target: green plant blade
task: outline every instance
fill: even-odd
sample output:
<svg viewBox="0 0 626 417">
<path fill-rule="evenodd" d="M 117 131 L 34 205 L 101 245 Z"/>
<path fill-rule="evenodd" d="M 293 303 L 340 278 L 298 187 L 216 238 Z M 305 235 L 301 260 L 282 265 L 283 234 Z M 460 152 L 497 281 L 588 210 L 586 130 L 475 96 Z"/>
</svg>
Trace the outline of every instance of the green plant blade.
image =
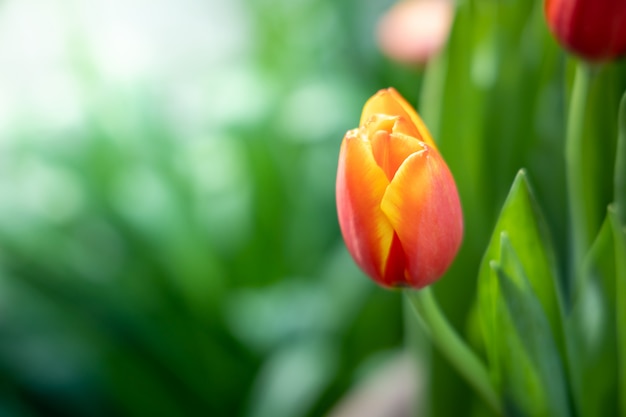
<svg viewBox="0 0 626 417">
<path fill-rule="evenodd" d="M 501 336 L 508 348 L 501 352 L 508 379 L 507 386 L 510 391 L 506 396 L 511 396 L 513 401 L 508 403 L 511 414 L 565 416 L 570 415 L 567 393 L 566 380 L 557 348 L 548 322 L 541 305 L 532 290 L 524 271 L 524 267 L 515 253 L 506 235 L 501 236 L 501 251 L 502 255 L 500 263 L 494 261 L 489 264 L 497 277 L 503 303 L 501 322 L 507 329 Z"/>
<path fill-rule="evenodd" d="M 617 406 L 615 394 L 616 378 L 616 350 L 614 308 L 615 281 L 614 283 L 615 269 L 614 242 L 609 217 L 607 217 L 582 265 L 582 269 L 577 277 L 572 295 L 571 307 L 565 322 L 568 346 L 568 358 L 574 399 L 580 416 L 615 415 Z"/>
<path fill-rule="evenodd" d="M 619 109 L 618 130 L 618 138 L 616 152 L 616 160 L 614 178 L 614 200 L 618 219 L 621 224 L 626 224 L 626 93 L 624 93 L 621 100 Z"/>
<path fill-rule="evenodd" d="M 536 190 L 542 199 L 556 236 L 565 231 L 563 175 L 562 158 L 552 157 L 562 154 L 560 129 L 562 114 L 558 72 L 562 65 L 561 52 L 546 29 L 541 3 L 522 1 L 489 2 L 471 0 L 455 2 L 456 9 L 453 27 L 444 50 L 428 63 L 420 89 L 419 110 L 455 177 L 463 206 L 466 231 L 463 246 L 446 278 L 439 281 L 435 287 L 438 298 L 454 326 L 460 329 L 466 328 L 468 312 L 475 299 L 476 281 L 465 279 L 467 271 L 477 271 L 499 210 L 509 189 L 511 179 L 522 165 L 543 177 Z M 435 414 L 464 415 L 467 407 L 458 405 L 469 402 L 468 388 L 445 360 L 435 353 L 432 360 L 432 409 Z M 449 401 L 451 394 L 459 401 Z"/>
<path fill-rule="evenodd" d="M 618 389 L 619 406 L 622 417 L 626 417 L 626 229 L 620 221 L 614 207 L 609 207 L 609 216 L 611 220 L 615 246 L 615 289 L 616 315 L 615 320 L 617 336 Z"/>
<path fill-rule="evenodd" d="M 491 274 L 489 262 L 500 259 L 500 236 L 505 231 L 525 270 L 532 289 L 543 307 L 560 351 L 564 351 L 562 338 L 561 299 L 558 283 L 556 263 L 550 242 L 540 213 L 529 185 L 525 171 L 521 170 L 515 179 L 503 207 L 482 262 L 479 273 L 479 298 L 482 305 L 482 319 L 487 345 L 491 345 L 495 337 L 493 325 L 494 304 L 498 299 L 497 285 Z"/>
<path fill-rule="evenodd" d="M 542 218 L 529 185 L 524 171 L 520 171 L 516 177 L 502 210 L 481 265 L 479 273 L 478 291 L 479 310 L 492 377 L 508 405 L 529 415 L 568 415 L 567 402 L 563 399 L 566 389 L 561 376 L 555 377 L 560 383 L 555 383 L 548 374 L 554 362 L 559 363 L 564 351 L 564 347 L 560 299 L 555 260 Z M 536 347 L 523 345 L 529 336 L 523 332 L 524 325 L 515 319 L 510 311 L 519 300 L 506 302 L 507 297 L 521 296 L 511 289 L 505 294 L 501 283 L 503 274 L 519 281 L 526 282 L 527 294 L 523 297 L 536 300 L 536 306 L 530 308 L 545 319 L 545 325 L 541 330 L 543 337 L 554 340 L 554 354 L 549 354 Z M 562 394 L 546 395 L 552 389 Z M 530 391 L 535 393 L 532 402 L 528 396 Z M 557 359 L 545 360 L 544 356 Z"/>
</svg>

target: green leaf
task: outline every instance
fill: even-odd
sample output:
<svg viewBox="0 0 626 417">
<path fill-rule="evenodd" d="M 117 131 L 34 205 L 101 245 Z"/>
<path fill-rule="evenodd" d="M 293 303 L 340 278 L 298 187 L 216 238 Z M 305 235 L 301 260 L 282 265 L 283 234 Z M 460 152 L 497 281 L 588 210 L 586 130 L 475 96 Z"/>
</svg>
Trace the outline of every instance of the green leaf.
<svg viewBox="0 0 626 417">
<path fill-rule="evenodd" d="M 618 398 L 620 398 L 620 409 L 622 417 L 626 417 L 626 229 L 619 219 L 614 207 L 609 207 L 609 214 L 612 224 L 615 245 L 615 287 L 616 317 L 617 345 L 618 379 L 619 383 L 618 390 Z"/>
<path fill-rule="evenodd" d="M 453 325 L 460 329 L 466 328 L 469 308 L 475 299 L 476 281 L 464 279 L 468 272 L 477 270 L 502 203 L 509 189 L 511 180 L 520 166 L 527 166 L 543 179 L 537 186 L 556 236 L 565 229 L 564 202 L 562 143 L 562 102 L 559 71 L 562 66 L 562 53 L 546 29 L 541 2 L 469 0 L 457 2 L 453 26 L 444 51 L 428 63 L 420 89 L 419 111 L 437 143 L 456 180 L 466 221 L 463 247 L 446 277 L 435 285 L 436 294 Z M 432 363 L 433 377 L 429 385 L 433 394 L 432 408 L 435 414 L 467 415 L 468 390 L 453 369 L 435 352 Z M 451 395 L 460 401 L 448 401 Z"/>
<path fill-rule="evenodd" d="M 587 96 L 583 105 L 583 114 L 580 123 L 582 139 L 581 150 L 583 157 L 580 162 L 581 164 L 577 169 L 584 174 L 581 179 L 582 195 L 581 208 L 586 218 L 586 234 L 590 242 L 584 242 L 588 245 L 601 228 L 607 205 L 612 202 L 614 190 L 611 186 L 614 176 L 614 164 L 606 162 L 615 160 L 618 131 L 618 110 L 620 103 L 621 89 L 616 87 L 620 75 L 615 65 L 608 65 L 589 67 L 590 75 Z M 597 145 L 601 142 L 602 146 Z"/>
<path fill-rule="evenodd" d="M 507 349 L 500 352 L 504 361 L 503 367 L 512 383 L 506 384 L 513 398 L 512 409 L 520 409 L 524 415 L 533 416 L 537 415 L 566 416 L 570 415 L 567 393 L 566 381 L 562 365 L 550 327 L 542 307 L 534 293 L 525 274 L 524 268 L 511 245 L 507 236 L 504 232 L 501 237 L 501 262 L 492 261 L 490 265 L 497 277 L 498 283 L 506 308 L 501 310 L 507 313 L 501 316 L 501 322 L 507 329 L 501 336 Z"/>
<path fill-rule="evenodd" d="M 560 351 L 564 351 L 563 346 L 561 318 L 560 293 L 558 285 L 557 270 L 553 252 L 542 218 L 527 179 L 525 171 L 521 170 L 516 177 L 503 207 L 482 262 L 479 273 L 479 296 L 483 305 L 482 321 L 485 328 L 487 346 L 491 345 L 495 330 L 493 326 L 494 303 L 498 300 L 497 286 L 491 273 L 489 264 L 490 260 L 499 260 L 501 255 L 500 250 L 500 237 L 502 233 L 506 233 L 525 270 L 531 286 L 546 314 Z"/>
<path fill-rule="evenodd" d="M 626 93 L 624 93 L 620 102 L 618 122 L 618 136 L 616 152 L 616 158 L 614 178 L 614 196 L 613 194 L 618 221 L 622 224 L 626 224 Z"/>
<path fill-rule="evenodd" d="M 563 357 L 564 347 L 560 301 L 555 260 L 542 218 L 535 201 L 524 171 L 520 171 L 516 177 L 502 210 L 480 268 L 478 286 L 479 306 L 487 353 L 494 381 L 511 407 L 548 413 L 566 412 L 567 406 L 563 404 L 562 395 L 549 396 L 543 395 L 553 389 L 559 392 L 563 391 L 562 383 L 553 388 L 548 388 L 545 384 L 552 384 L 543 367 L 551 362 L 539 358 L 545 355 L 556 358 L 556 363 L 560 363 L 559 357 Z M 509 299 L 517 294 L 507 287 L 507 298 L 501 283 L 503 273 L 515 281 L 526 282 L 527 290 L 536 300 L 536 307 L 527 307 L 541 312 L 545 317 L 544 336 L 554 340 L 555 354 L 537 353 L 538 348 L 524 345 L 530 335 L 524 333 L 526 327 L 515 321 L 510 310 L 514 304 Z M 529 390 L 536 394 L 532 404 L 527 400 Z"/>
<path fill-rule="evenodd" d="M 568 340 L 568 354 L 574 401 L 581 416 L 615 415 L 617 404 L 615 388 L 617 384 L 616 364 L 617 356 L 614 312 L 615 308 L 615 260 L 614 241 L 609 216 L 607 216 L 583 263 L 581 271 L 576 280 L 570 310 L 565 321 L 565 327 Z"/>
</svg>

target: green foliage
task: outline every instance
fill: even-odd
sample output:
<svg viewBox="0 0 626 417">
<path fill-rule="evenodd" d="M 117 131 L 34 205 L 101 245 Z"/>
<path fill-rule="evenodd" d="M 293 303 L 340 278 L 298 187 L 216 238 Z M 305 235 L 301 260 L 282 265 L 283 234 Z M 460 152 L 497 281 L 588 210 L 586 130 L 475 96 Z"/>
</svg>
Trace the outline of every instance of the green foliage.
<svg viewBox="0 0 626 417">
<path fill-rule="evenodd" d="M 626 415 L 626 399 L 624 394 L 626 394 L 626 228 L 620 221 L 614 207 L 610 207 L 608 216 L 610 220 L 612 228 L 615 250 L 614 254 L 615 258 L 615 300 L 616 304 L 615 313 L 615 328 L 617 335 L 617 353 L 616 362 L 618 365 L 617 373 L 618 373 L 616 384 L 617 388 L 617 395 L 619 399 L 619 409 L 622 416 Z"/>
<path fill-rule="evenodd" d="M 452 324 L 486 360 L 495 389 L 503 395 L 507 416 L 590 416 L 626 414 L 626 239 L 624 231 L 626 105 L 617 123 L 617 102 L 626 85 L 626 61 L 593 67 L 579 125 L 582 140 L 582 207 L 587 214 L 585 256 L 572 260 L 566 193 L 564 151 L 575 64 L 553 40 L 545 26 L 542 1 L 456 1 L 454 25 L 445 49 L 424 68 L 402 66 L 383 58 L 374 40 L 377 19 L 394 1 L 324 0 L 252 0 L 175 3 L 161 28 L 158 8 L 142 10 L 130 27 L 156 26 L 166 40 L 135 39 L 131 29 L 106 47 L 107 30 L 70 3 L 36 12 L 11 0 L 0 11 L 7 32 L 21 35 L 10 48 L 0 39 L 2 69 L 25 78 L 28 89 L 40 93 L 42 103 L 29 101 L 27 90 L 9 98 L 13 79 L 2 74 L 0 130 L 0 416 L 176 416 L 309 417 L 327 415 L 378 362 L 404 344 L 401 298 L 377 288 L 356 269 L 341 240 L 335 214 L 334 185 L 339 144 L 346 130 L 356 127 L 363 102 L 380 88 L 393 86 L 418 107 L 456 179 L 464 211 L 465 239 L 457 260 L 433 291 Z M 424 387 L 429 399 L 418 405 L 423 415 L 491 415 L 459 373 L 411 327 L 407 332 L 420 341 Z M 122 65 L 146 58 L 139 44 L 163 57 L 135 75 L 117 75 L 106 51 L 128 46 Z M 31 62 L 36 53 L 51 54 L 64 50 L 62 63 Z M 206 37 L 214 50 L 191 49 L 191 59 L 178 50 Z M 22 47 L 23 35 L 39 28 L 37 48 Z M 216 28 L 208 34 L 187 26 L 198 13 L 202 27 Z M 129 9 L 113 4 L 116 25 Z M 12 60 L 12 49 L 25 51 L 24 60 Z M 55 119 L 63 110 L 72 123 Z M 20 32 L 21 21 L 34 23 Z"/>
<path fill-rule="evenodd" d="M 616 373 L 615 362 L 617 358 L 615 331 L 616 323 L 612 312 L 615 311 L 614 295 L 616 289 L 614 280 L 615 268 L 614 242 L 608 217 L 607 217 L 585 261 L 575 286 L 570 309 L 566 323 L 569 340 L 568 352 L 575 400 L 582 416 L 591 416 L 600 414 L 615 415 L 616 399 Z"/>
<path fill-rule="evenodd" d="M 513 415 L 569 415 L 567 397 L 567 384 L 559 353 L 563 352 L 561 314 L 558 281 L 550 243 L 524 172 L 520 171 L 516 178 L 503 208 L 480 269 L 478 299 L 489 363 L 495 385 L 500 389 L 505 401 L 505 405 Z"/>
<path fill-rule="evenodd" d="M 563 99 L 560 95 L 562 56 L 545 27 L 541 2 L 458 1 L 453 28 L 446 49 L 426 67 L 418 108 L 437 142 L 457 181 L 465 218 L 465 235 L 462 249 L 446 278 L 436 284 L 436 291 L 443 308 L 457 328 L 464 329 L 467 325 L 468 312 L 475 299 L 476 283 L 475 276 L 503 202 L 509 190 L 510 180 L 521 167 L 526 167 L 537 181 L 536 190 L 556 242 L 565 240 L 565 201 L 562 152 L 564 110 Z M 463 401 L 449 402 L 450 390 L 464 397 L 469 389 L 458 380 L 458 375 L 434 357 L 434 406 L 441 414 L 457 415 L 468 413 Z M 560 255 L 566 252 L 565 246 L 557 245 L 554 250 Z M 563 257 L 558 256 L 557 271 L 563 270 Z"/>
<path fill-rule="evenodd" d="M 0 416 L 31 416 L 309 416 L 326 414 L 364 373 L 371 359 L 402 345 L 400 296 L 379 291 L 354 267 L 339 236 L 334 203 L 334 181 L 339 145 L 344 132 L 355 125 L 364 99 L 377 88 L 390 85 L 390 74 L 370 38 L 354 56 L 348 54 L 352 35 L 343 24 L 368 30 L 378 14 L 353 15 L 345 2 L 244 1 L 208 4 L 209 10 L 226 20 L 203 22 L 224 31 L 208 37 L 215 50 L 195 49 L 191 59 L 182 52 L 135 78 L 119 79 L 109 75 L 95 57 L 99 51 L 81 31 L 81 14 L 69 4 L 51 14 L 67 18 L 68 45 L 62 44 L 77 61 L 63 73 L 82 99 L 75 125 L 59 129 L 45 117 L 26 110 L 10 128 L 3 125 L 0 179 Z M 141 38 L 140 45 L 155 46 L 161 56 L 203 39 L 192 26 L 188 32 L 167 34 L 167 43 Z M 185 27 L 196 11 L 206 18 L 203 1 L 180 4 L 173 1 L 167 27 Z M 132 36 L 158 20 L 160 6 L 134 21 Z M 232 38 L 244 36 L 246 47 L 230 51 Z M 234 55 L 222 61 L 205 54 Z"/>
<path fill-rule="evenodd" d="M 601 227 L 607 205 L 624 194 L 612 187 L 614 173 L 617 103 L 626 83 L 623 62 L 593 66 L 586 96 L 577 115 L 566 116 L 573 96 L 572 64 L 551 37 L 544 22 L 542 2 L 492 2 L 478 0 L 459 2 L 447 49 L 426 68 L 419 108 L 457 179 L 466 221 L 465 244 L 448 276 L 436 286 L 438 298 L 459 329 L 467 325 L 468 304 L 475 300 L 475 309 L 482 325 L 483 337 L 472 337 L 476 348 L 485 352 L 495 385 L 509 401 L 508 405 L 523 415 L 548 414 L 615 415 L 616 383 L 616 351 L 613 313 L 615 284 L 605 285 L 614 278 L 613 246 L 601 243 L 611 235 Z M 572 258 L 572 241 L 579 238 L 566 228 L 572 207 L 566 205 L 564 150 L 567 128 L 580 130 L 582 163 L 572 169 L 580 173 L 582 196 L 575 208 L 584 212 L 587 249 L 596 238 L 593 248 L 580 273 L 582 259 Z M 511 308 L 518 307 L 521 298 L 536 318 L 544 315 L 549 327 L 541 333 L 554 340 L 556 353 L 545 347 L 523 345 L 532 339 L 510 315 Z M 466 413 L 448 401 L 454 376 L 434 377 L 434 401 L 438 412 L 449 415 Z M 524 175 L 518 177 L 509 191 L 509 179 L 523 166 L 535 181 L 534 193 L 529 192 Z M 500 242 L 504 231 L 511 245 L 508 268 L 503 263 Z M 478 297 L 473 297 L 474 281 L 466 277 L 479 268 Z M 557 383 L 552 382 L 553 361 L 558 361 Z M 537 394 L 537 401 L 526 400 L 526 388 Z M 520 290 L 521 276 L 526 277 L 529 291 Z M 599 291 L 579 289 L 582 280 Z M 514 281 L 518 286 L 509 286 L 506 295 L 502 285 Z M 546 220 L 538 211 L 539 201 Z"/>
<path fill-rule="evenodd" d="M 613 200 L 613 178 L 617 132 L 617 120 L 619 103 L 624 86 L 624 81 L 619 78 L 619 73 L 616 67 L 608 65 L 597 68 L 591 68 L 594 72 L 586 105 L 584 131 L 584 145 L 583 150 L 585 167 L 580 167 L 581 171 L 593 174 L 585 176 L 584 181 L 585 194 L 584 199 L 589 220 L 589 236 L 593 237 L 598 233 L 605 215 L 607 205 Z M 597 146 L 599 140 L 603 146 Z"/>
</svg>

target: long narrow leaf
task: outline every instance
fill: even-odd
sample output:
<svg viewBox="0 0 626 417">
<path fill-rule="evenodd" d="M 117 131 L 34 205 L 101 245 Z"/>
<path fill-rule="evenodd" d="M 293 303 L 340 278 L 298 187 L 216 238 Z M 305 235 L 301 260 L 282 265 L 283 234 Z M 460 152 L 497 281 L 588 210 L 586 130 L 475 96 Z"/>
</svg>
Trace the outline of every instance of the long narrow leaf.
<svg viewBox="0 0 626 417">
<path fill-rule="evenodd" d="M 520 413 L 524 415 L 569 415 L 569 404 L 567 398 L 567 386 L 562 367 L 564 352 L 560 298 L 555 261 L 541 215 L 535 201 L 524 171 L 519 171 L 504 205 L 481 265 L 479 279 L 479 307 L 489 361 L 493 379 L 505 400 L 509 413 Z"/>
<path fill-rule="evenodd" d="M 479 277 L 479 295 L 482 313 L 482 318 L 488 350 L 490 346 L 494 346 L 495 331 L 494 324 L 494 303 L 498 298 L 498 289 L 490 270 L 489 261 L 500 259 L 500 237 L 502 232 L 506 232 L 525 269 L 531 286 L 546 313 L 553 334 L 560 351 L 564 352 L 562 334 L 560 297 L 557 275 L 557 270 L 553 252 L 543 221 L 542 216 L 535 201 L 524 171 L 520 171 L 516 177 L 509 194 L 505 202 L 480 268 Z"/>
<path fill-rule="evenodd" d="M 619 382 L 618 389 L 619 406 L 622 417 L 626 417 L 626 230 L 623 224 L 621 224 L 613 206 L 609 210 L 609 217 L 611 218 L 612 228 L 614 234 L 615 250 L 615 275 L 616 279 L 615 286 L 616 315 L 617 347 L 618 375 Z"/>
<path fill-rule="evenodd" d="M 584 262 L 581 272 L 577 278 L 572 296 L 571 307 L 565 323 L 568 340 L 568 354 L 574 401 L 581 416 L 616 415 L 616 401 L 614 389 L 616 385 L 616 356 L 615 339 L 614 300 L 615 286 L 614 282 L 615 270 L 614 244 L 610 222 L 607 217 Z"/>
<path fill-rule="evenodd" d="M 508 378 L 506 384 L 508 391 L 504 394 L 512 397 L 511 406 L 527 415 L 569 416 L 570 411 L 567 395 L 567 384 L 561 359 L 545 313 L 530 285 L 524 269 L 506 234 L 501 235 L 501 262 L 491 262 L 491 267 L 497 276 L 498 282 L 502 297 L 500 302 L 506 307 L 500 310 L 505 314 L 500 320 L 504 327 L 502 336 L 508 349 L 500 353 L 506 360 L 503 366 Z"/>
</svg>

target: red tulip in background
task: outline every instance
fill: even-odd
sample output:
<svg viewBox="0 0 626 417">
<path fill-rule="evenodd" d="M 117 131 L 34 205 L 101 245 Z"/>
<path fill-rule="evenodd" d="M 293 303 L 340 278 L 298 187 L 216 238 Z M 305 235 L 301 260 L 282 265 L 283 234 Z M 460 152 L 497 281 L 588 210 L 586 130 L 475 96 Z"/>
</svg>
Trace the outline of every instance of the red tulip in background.
<svg viewBox="0 0 626 417">
<path fill-rule="evenodd" d="M 339 223 L 348 249 L 358 265 L 379 284 L 386 287 L 407 286 L 420 288 L 432 283 L 443 275 L 456 255 L 462 239 L 463 229 L 462 213 L 455 181 L 423 122 L 415 111 L 393 88 L 379 92 L 367 101 L 362 112 L 360 127 L 346 133 L 340 151 L 336 189 Z"/>
<path fill-rule="evenodd" d="M 560 43 L 572 52 L 586 59 L 593 61 L 600 61 L 613 59 L 622 55 L 626 52 L 626 1 L 622 0 L 546 0 L 544 4 L 545 13 L 549 27 Z"/>
</svg>

